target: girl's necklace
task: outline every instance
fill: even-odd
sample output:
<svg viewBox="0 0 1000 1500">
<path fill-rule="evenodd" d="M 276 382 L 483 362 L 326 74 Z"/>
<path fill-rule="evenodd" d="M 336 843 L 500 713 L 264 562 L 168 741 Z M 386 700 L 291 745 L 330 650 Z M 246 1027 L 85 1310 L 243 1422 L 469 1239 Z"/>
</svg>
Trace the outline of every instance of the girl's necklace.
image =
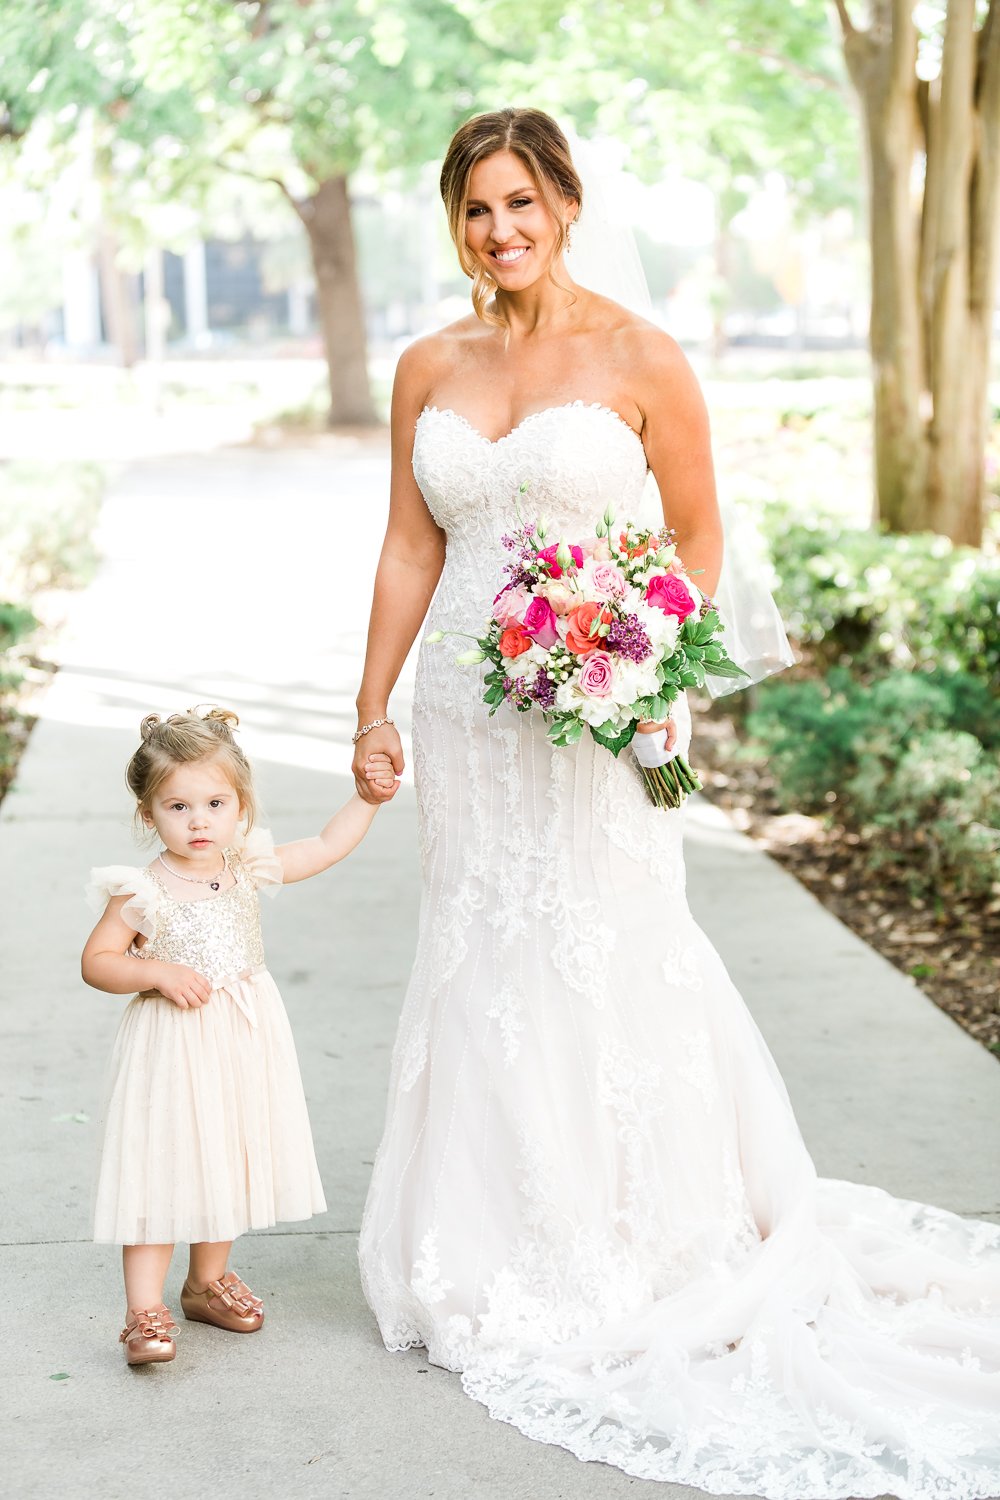
<svg viewBox="0 0 1000 1500">
<path fill-rule="evenodd" d="M 190 877 L 173 870 L 165 861 L 160 853 L 157 857 L 160 863 L 173 877 L 192 883 L 209 885 L 212 890 L 216 891 L 220 889 L 221 880 L 229 870 L 225 850 L 222 851 L 223 869 L 219 874 L 213 877 L 207 878 Z"/>
</svg>

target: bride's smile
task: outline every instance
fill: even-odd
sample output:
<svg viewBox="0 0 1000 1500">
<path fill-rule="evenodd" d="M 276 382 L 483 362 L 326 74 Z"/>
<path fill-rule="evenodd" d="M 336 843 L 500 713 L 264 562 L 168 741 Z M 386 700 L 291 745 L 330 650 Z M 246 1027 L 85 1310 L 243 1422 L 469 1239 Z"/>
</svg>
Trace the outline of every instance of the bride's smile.
<svg viewBox="0 0 1000 1500">
<path fill-rule="evenodd" d="M 565 228 L 577 214 L 578 204 L 573 199 L 560 199 L 558 219 L 536 182 L 526 172 L 524 163 L 511 151 L 498 151 L 476 165 L 470 174 L 465 219 L 465 239 L 469 251 L 503 292 L 512 293 L 526 289 L 559 260 L 565 243 Z"/>
</svg>

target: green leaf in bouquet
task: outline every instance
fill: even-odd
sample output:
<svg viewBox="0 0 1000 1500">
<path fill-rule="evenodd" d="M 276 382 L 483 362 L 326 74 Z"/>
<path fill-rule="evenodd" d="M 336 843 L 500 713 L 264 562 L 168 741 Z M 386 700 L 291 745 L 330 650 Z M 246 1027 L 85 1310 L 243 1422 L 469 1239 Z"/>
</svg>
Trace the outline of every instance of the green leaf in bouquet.
<svg viewBox="0 0 1000 1500">
<path fill-rule="evenodd" d="M 720 661 L 711 663 L 706 669 L 707 674 L 716 677 L 731 678 L 735 679 L 749 677 L 748 673 L 729 659 L 725 657 Z"/>
<path fill-rule="evenodd" d="M 680 680 L 683 687 L 694 687 L 701 686 L 703 682 L 703 673 L 690 669 L 686 669 L 680 673 Z"/>
<path fill-rule="evenodd" d="M 488 705 L 495 707 L 499 705 L 503 700 L 504 695 L 502 686 L 491 686 L 484 695 L 483 701 Z"/>
<path fill-rule="evenodd" d="M 662 695 L 658 695 L 651 700 L 649 713 L 644 716 L 656 721 L 662 720 L 668 716 L 669 705 L 667 699 Z"/>
<path fill-rule="evenodd" d="M 572 715 L 562 715 L 556 717 L 550 725 L 547 732 L 550 740 L 554 745 L 562 747 L 578 742 L 582 735 L 584 724 Z"/>
<path fill-rule="evenodd" d="M 590 726 L 592 737 L 597 743 L 610 750 L 616 757 L 632 740 L 636 732 L 634 724 L 630 724 L 623 730 L 616 732 L 612 730 L 607 730 L 602 726 Z"/>
</svg>

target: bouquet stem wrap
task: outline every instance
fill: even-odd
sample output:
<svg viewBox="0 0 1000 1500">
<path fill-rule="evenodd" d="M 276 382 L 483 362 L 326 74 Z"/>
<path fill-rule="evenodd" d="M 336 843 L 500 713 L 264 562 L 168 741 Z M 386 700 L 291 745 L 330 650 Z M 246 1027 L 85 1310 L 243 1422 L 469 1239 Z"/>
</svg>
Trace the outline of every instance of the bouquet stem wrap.
<svg viewBox="0 0 1000 1500">
<path fill-rule="evenodd" d="M 666 749 L 667 732 L 665 728 L 651 733 L 637 732 L 632 742 L 632 748 L 641 769 L 644 782 L 651 799 L 657 806 L 667 809 L 677 808 L 687 795 L 702 788 L 702 782 L 678 751 Z"/>
</svg>

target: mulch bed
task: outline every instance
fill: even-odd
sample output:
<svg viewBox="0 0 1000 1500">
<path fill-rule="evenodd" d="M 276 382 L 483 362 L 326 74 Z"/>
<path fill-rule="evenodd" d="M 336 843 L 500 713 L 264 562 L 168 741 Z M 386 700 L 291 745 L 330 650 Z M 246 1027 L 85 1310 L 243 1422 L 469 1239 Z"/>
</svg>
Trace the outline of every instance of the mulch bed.
<svg viewBox="0 0 1000 1500">
<path fill-rule="evenodd" d="M 914 978 L 926 994 L 967 1032 L 1000 1059 L 1000 899 L 962 898 L 942 889 L 933 901 L 913 896 L 906 878 L 908 862 L 920 857 L 919 845 L 897 850 L 901 860 L 872 868 L 871 855 L 859 834 L 817 817 L 780 811 L 774 792 L 774 783 L 766 768 L 742 761 L 734 754 L 743 733 L 718 704 L 699 716 L 694 759 L 707 798 L 724 809 L 736 825 L 800 880 L 831 912 L 903 972 Z"/>
</svg>

